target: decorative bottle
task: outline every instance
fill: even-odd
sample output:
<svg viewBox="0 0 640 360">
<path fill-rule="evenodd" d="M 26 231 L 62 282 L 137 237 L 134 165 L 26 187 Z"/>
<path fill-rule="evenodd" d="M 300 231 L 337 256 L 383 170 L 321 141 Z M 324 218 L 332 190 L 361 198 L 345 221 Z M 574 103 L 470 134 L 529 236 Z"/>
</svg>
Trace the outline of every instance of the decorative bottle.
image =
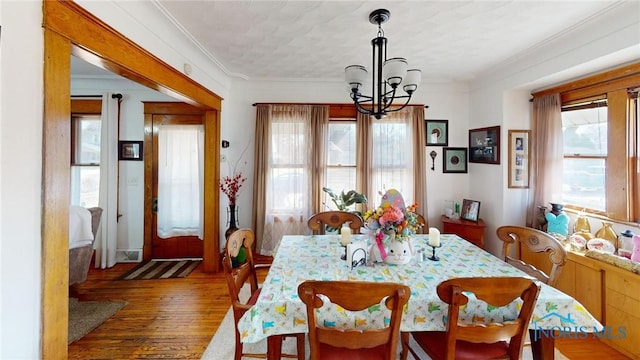
<svg viewBox="0 0 640 360">
<path fill-rule="evenodd" d="M 615 248 L 618 248 L 617 239 L 617 233 L 613 230 L 611 222 L 607 222 L 603 221 L 602 223 L 602 227 L 596 232 L 595 237 L 605 239 L 609 241 L 613 244 Z"/>
</svg>

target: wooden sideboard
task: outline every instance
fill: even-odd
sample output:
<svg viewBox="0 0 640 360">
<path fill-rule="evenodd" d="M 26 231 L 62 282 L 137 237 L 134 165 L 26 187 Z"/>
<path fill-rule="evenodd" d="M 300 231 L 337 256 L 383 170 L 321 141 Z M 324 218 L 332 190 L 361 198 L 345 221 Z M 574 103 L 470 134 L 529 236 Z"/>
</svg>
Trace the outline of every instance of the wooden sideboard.
<svg viewBox="0 0 640 360">
<path fill-rule="evenodd" d="M 455 234 L 459 236 L 481 248 L 484 248 L 485 229 L 486 227 L 485 223 L 480 218 L 477 222 L 460 219 L 451 219 L 442 214 L 441 219 L 443 223 L 443 233 Z"/>
<path fill-rule="evenodd" d="M 560 277 L 555 287 L 578 300 L 589 312 L 605 326 L 607 332 L 602 334 L 600 339 L 609 345 L 632 359 L 640 359 L 640 311 L 640 275 L 594 258 L 588 257 L 583 254 L 569 251 L 566 264 L 562 268 Z M 543 259 L 520 248 L 520 256 L 523 261 L 527 262 L 548 273 L 550 268 Z"/>
</svg>

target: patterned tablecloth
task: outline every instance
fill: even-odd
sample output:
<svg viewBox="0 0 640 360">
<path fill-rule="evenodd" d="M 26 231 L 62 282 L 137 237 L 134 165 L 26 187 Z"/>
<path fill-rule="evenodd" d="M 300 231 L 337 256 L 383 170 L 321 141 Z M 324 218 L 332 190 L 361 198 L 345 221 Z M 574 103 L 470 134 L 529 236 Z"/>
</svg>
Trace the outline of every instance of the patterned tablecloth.
<svg viewBox="0 0 640 360">
<path fill-rule="evenodd" d="M 412 292 L 401 323 L 401 331 L 445 330 L 447 307 L 437 296 L 435 289 L 438 284 L 447 279 L 459 277 L 522 276 L 527 275 L 500 259 L 455 235 L 443 234 L 441 238 L 442 247 L 435 250 L 441 261 L 421 260 L 417 255 L 407 265 L 392 265 L 377 263 L 372 266 L 362 266 L 351 269 L 339 256 L 345 252 L 336 235 L 284 236 L 278 249 L 273 263 L 265 280 L 261 294 L 254 307 L 242 317 L 238 325 L 242 342 L 250 343 L 257 342 L 271 335 L 307 332 L 306 309 L 297 294 L 297 285 L 306 280 L 339 280 L 397 282 L 410 286 Z M 529 329 L 572 329 L 576 332 L 592 332 L 602 329 L 602 325 L 575 299 L 550 286 L 543 284 Z M 342 323 L 347 322 L 365 327 L 374 327 L 385 320 L 384 312 L 378 307 L 354 314 L 334 311 L 323 320 L 329 326 L 338 326 Z M 468 302 L 466 313 L 477 315 L 466 317 L 466 321 L 492 322 L 515 317 L 518 305 L 496 308 L 477 300 Z M 415 234 L 412 241 L 415 248 L 431 255 L 431 249 L 427 244 L 428 236 Z"/>
</svg>

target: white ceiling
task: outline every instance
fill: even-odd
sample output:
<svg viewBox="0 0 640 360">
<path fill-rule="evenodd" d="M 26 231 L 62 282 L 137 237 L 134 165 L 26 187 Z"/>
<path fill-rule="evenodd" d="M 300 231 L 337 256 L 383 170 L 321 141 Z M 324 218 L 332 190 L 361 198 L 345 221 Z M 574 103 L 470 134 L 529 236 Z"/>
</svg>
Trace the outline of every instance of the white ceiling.
<svg viewBox="0 0 640 360">
<path fill-rule="evenodd" d="M 410 67 L 422 68 L 424 80 L 441 81 L 463 81 L 472 79 L 484 72 L 500 66 L 511 59 L 522 56 L 617 2 L 612 1 L 331 1 L 192 1 L 155 0 L 156 5 L 215 62 L 219 64 L 229 75 L 250 79 L 342 79 L 345 65 L 360 64 L 371 68 L 371 51 L 370 40 L 376 36 L 377 27 L 368 21 L 370 11 L 383 7 L 391 11 L 391 18 L 383 27 L 388 43 L 388 57 L 406 57 Z"/>
</svg>

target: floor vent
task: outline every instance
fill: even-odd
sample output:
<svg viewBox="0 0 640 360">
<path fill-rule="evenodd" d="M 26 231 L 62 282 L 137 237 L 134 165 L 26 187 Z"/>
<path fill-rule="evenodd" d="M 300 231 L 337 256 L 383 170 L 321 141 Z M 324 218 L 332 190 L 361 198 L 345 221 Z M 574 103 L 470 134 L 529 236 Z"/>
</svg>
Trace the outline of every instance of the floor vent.
<svg viewBox="0 0 640 360">
<path fill-rule="evenodd" d="M 117 250 L 116 255 L 116 261 L 119 262 L 141 262 L 142 260 L 142 250 L 140 249 L 130 249 L 128 250 Z"/>
</svg>

